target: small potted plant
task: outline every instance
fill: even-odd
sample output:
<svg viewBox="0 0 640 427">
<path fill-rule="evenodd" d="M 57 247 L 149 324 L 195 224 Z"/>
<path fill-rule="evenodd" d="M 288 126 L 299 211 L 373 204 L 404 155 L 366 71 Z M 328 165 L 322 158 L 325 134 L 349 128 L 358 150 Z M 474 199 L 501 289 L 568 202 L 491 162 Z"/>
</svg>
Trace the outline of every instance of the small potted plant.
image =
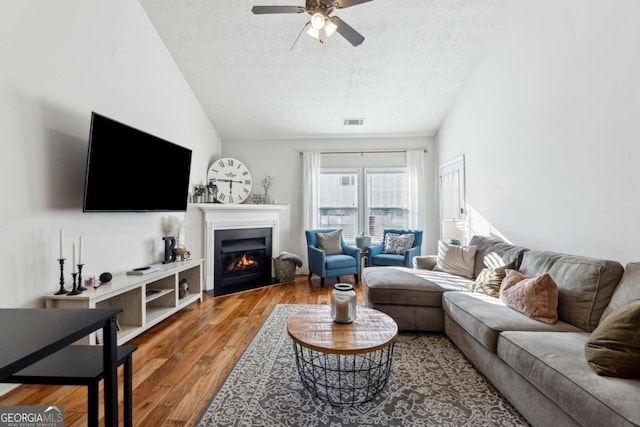
<svg viewBox="0 0 640 427">
<path fill-rule="evenodd" d="M 356 246 L 360 249 L 366 249 L 370 247 L 371 243 L 371 237 L 367 235 L 366 231 L 362 230 L 359 236 L 356 236 Z"/>
<path fill-rule="evenodd" d="M 194 186 L 193 197 L 193 203 L 203 203 L 206 192 L 206 188 L 204 185 L 200 184 Z"/>
</svg>

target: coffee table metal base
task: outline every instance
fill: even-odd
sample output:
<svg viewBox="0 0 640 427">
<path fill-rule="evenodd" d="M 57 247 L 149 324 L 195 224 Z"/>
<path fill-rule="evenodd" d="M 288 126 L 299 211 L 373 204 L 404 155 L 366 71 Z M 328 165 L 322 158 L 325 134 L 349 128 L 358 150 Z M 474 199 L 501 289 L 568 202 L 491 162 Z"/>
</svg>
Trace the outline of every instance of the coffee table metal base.
<svg viewBox="0 0 640 427">
<path fill-rule="evenodd" d="M 334 406 L 350 406 L 370 401 L 384 388 L 387 383 L 390 373 L 394 348 L 394 342 L 382 349 L 370 352 L 357 354 L 335 354 L 325 353 L 313 350 L 293 342 L 297 367 L 302 381 L 306 388 L 318 398 L 329 403 Z"/>
</svg>

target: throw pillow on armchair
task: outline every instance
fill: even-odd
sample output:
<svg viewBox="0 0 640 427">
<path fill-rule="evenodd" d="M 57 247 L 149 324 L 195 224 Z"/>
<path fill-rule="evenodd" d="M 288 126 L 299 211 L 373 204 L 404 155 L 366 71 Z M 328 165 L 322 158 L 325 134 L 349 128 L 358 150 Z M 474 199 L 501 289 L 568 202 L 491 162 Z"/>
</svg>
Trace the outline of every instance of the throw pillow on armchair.
<svg viewBox="0 0 640 427">
<path fill-rule="evenodd" d="M 414 234 L 406 234 L 386 233 L 384 243 L 384 253 L 389 254 L 396 254 L 403 255 L 407 250 L 412 249 L 415 238 Z"/>
</svg>

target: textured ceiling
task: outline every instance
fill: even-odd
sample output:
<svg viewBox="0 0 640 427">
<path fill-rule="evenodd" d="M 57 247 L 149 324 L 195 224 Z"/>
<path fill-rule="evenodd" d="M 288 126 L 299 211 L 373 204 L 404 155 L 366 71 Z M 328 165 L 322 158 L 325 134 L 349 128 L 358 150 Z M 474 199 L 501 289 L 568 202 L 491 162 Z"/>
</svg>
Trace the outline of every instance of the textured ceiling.
<svg viewBox="0 0 640 427">
<path fill-rule="evenodd" d="M 339 136 L 427 136 L 435 133 L 490 32 L 498 22 L 505 0 L 377 0 L 332 12 L 365 36 L 364 44 L 354 48 L 337 33 L 322 44 L 306 35 L 308 42 L 303 52 L 294 53 L 289 49 L 310 17 L 305 14 L 253 15 L 250 10 L 253 5 L 304 5 L 304 0 L 139 0 L 141 4 L 223 140 L 233 139 L 330 137 Z M 343 118 L 365 118 L 364 126 L 343 126 Z"/>
</svg>

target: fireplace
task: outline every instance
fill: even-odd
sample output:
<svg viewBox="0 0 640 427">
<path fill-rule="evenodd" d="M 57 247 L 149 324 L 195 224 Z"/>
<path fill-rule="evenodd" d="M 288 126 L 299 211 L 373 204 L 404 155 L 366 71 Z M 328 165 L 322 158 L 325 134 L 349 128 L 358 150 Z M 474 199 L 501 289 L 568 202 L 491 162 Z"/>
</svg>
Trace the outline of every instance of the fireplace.
<svg viewBox="0 0 640 427">
<path fill-rule="evenodd" d="M 204 213 L 204 224 L 205 274 L 205 290 L 210 296 L 219 295 L 215 288 L 216 278 L 222 278 L 222 261 L 218 264 L 218 259 L 222 255 L 220 248 L 216 247 L 216 242 L 220 240 L 219 234 L 228 231 L 237 231 L 259 229 L 267 229 L 271 231 L 269 254 L 280 254 L 280 228 L 281 214 L 288 211 L 288 205 L 227 204 L 211 203 L 197 205 Z M 245 280 L 249 278 L 239 278 L 242 274 L 227 275 L 225 282 L 232 282 L 229 286 L 234 287 L 233 282 Z M 265 281 L 256 286 L 261 286 L 265 283 L 271 283 L 272 279 L 268 277 Z M 257 274 L 253 268 L 243 273 L 247 273 Z M 267 258 L 267 267 L 271 270 L 270 258 Z M 226 253 L 232 254 L 231 248 L 227 248 Z M 288 222 L 285 222 L 285 229 L 288 230 Z M 288 218 L 286 212 L 283 218 Z M 268 272 L 263 272 L 266 278 Z M 226 293 L 236 291 L 230 290 Z M 226 287 L 225 291 L 230 288 Z"/>
<path fill-rule="evenodd" d="M 214 275 L 214 296 L 218 296 L 241 291 L 252 289 L 271 284 L 272 228 L 249 228 L 247 229 L 239 229 L 219 230 L 215 232 L 213 265 Z"/>
</svg>

